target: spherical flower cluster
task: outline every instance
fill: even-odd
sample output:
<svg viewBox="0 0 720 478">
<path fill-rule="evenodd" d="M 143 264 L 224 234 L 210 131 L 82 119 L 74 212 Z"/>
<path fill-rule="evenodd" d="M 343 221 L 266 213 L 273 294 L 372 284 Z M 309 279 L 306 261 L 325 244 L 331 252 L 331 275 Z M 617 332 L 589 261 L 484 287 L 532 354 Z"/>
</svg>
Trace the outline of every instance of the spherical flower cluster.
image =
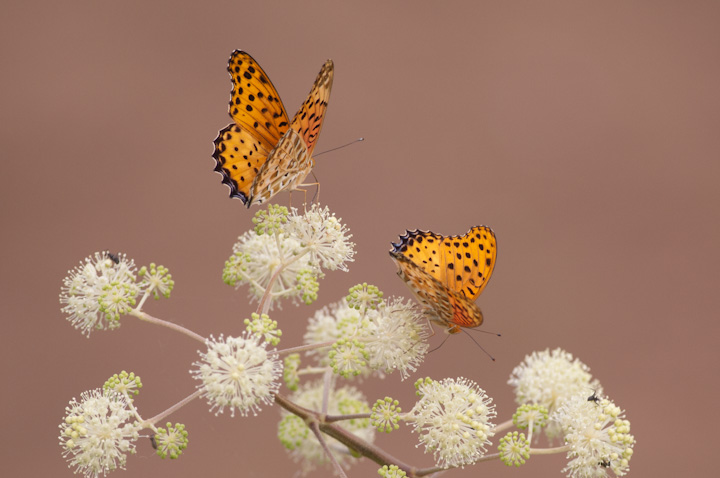
<svg viewBox="0 0 720 478">
<path fill-rule="evenodd" d="M 140 377 L 131 372 L 122 371 L 120 374 L 115 374 L 108 379 L 103 386 L 103 389 L 115 391 L 123 395 L 132 402 L 133 397 L 139 395 L 139 389 L 142 388 L 142 383 Z"/>
<path fill-rule="evenodd" d="M 513 415 L 512 419 L 515 426 L 521 429 L 530 429 L 530 434 L 536 433 L 546 426 L 548 421 L 548 413 L 547 409 L 540 405 L 534 404 L 524 404 L 519 407 Z"/>
<path fill-rule="evenodd" d="M 302 297 L 303 289 L 297 287 L 299 274 L 310 268 L 308 255 L 296 256 L 301 243 L 294 238 L 281 235 L 257 234 L 253 231 L 249 231 L 239 237 L 233 248 L 233 255 L 226 261 L 223 273 L 223 281 L 229 285 L 239 287 L 245 284 L 249 285 L 250 298 L 258 300 L 264 296 L 273 278 L 277 274 L 272 285 L 268 299 L 271 305 L 278 299 L 291 298 L 297 302 Z"/>
<path fill-rule="evenodd" d="M 270 204 L 266 210 L 261 210 L 256 213 L 252 220 L 255 225 L 255 232 L 259 235 L 266 234 L 270 235 L 282 232 L 283 226 L 287 223 L 289 214 L 287 207 Z"/>
<path fill-rule="evenodd" d="M 416 381 L 417 394 L 421 397 L 409 414 L 408 420 L 412 421 L 416 432 L 420 434 L 419 439 L 425 446 L 427 451 L 433 451 L 437 465 L 444 468 L 463 466 L 473 463 L 484 455 L 492 433 L 493 424 L 489 421 L 497 415 L 492 400 L 476 383 L 464 378 L 454 379 L 445 379 L 439 382 L 429 379 Z"/>
<path fill-rule="evenodd" d="M 293 208 L 292 213 L 288 218 L 287 224 L 283 227 L 283 231 L 300 242 L 304 250 L 308 251 L 312 262 L 330 270 L 340 269 L 347 271 L 346 262 L 353 261 L 355 244 L 348 240 L 353 236 L 348 233 L 347 227 L 334 215 L 330 213 L 328 207 L 321 208 L 315 203 L 308 211 L 301 215 Z"/>
<path fill-rule="evenodd" d="M 211 410 L 216 410 L 216 414 L 223 412 L 225 407 L 230 408 L 233 417 L 236 409 L 244 417 L 250 412 L 256 415 L 262 404 L 272 404 L 280 384 L 279 378 L 282 372 L 282 364 L 275 350 L 268 351 L 266 342 L 256 335 L 245 333 L 241 337 L 212 338 L 206 341 L 208 348 L 206 353 L 200 352 L 201 360 L 193 364 L 196 368 L 190 372 L 203 383 L 198 387 L 211 406 Z"/>
<path fill-rule="evenodd" d="M 328 349 L 313 350 L 308 354 L 317 356 L 322 365 L 331 365 L 336 372 L 348 377 L 359 374 L 367 375 L 371 370 L 386 374 L 398 369 L 403 380 L 413 373 L 422 361 L 428 348 L 426 341 L 428 330 L 425 322 L 409 300 L 395 299 L 380 302 L 374 309 L 365 308 L 361 311 L 351 307 L 345 299 L 319 310 L 310 320 L 304 339 L 306 344 L 329 342 L 337 342 L 328 357 Z"/>
<path fill-rule="evenodd" d="M 586 393 L 579 393 L 566 400 L 550 418 L 557 422 L 562 430 L 565 444 L 571 446 L 567 456 L 570 461 L 563 471 L 573 478 L 596 477 L 605 477 L 610 469 L 617 476 L 625 475 L 629 468 L 629 461 L 632 456 L 635 439 L 630 433 L 630 422 L 624 418 L 624 412 L 608 399 L 601 399 L 596 403 L 588 400 Z"/>
<path fill-rule="evenodd" d="M 267 314 L 263 314 L 251 313 L 251 319 L 245 319 L 244 322 L 247 331 L 260 337 L 271 345 L 276 347 L 279 343 L 282 332 L 278 327 L 277 321 L 271 320 Z"/>
<path fill-rule="evenodd" d="M 374 310 L 368 309 L 360 337 L 365 341 L 369 359 L 369 368 L 387 373 L 398 370 L 403 380 L 417 370 L 417 366 L 422 362 L 428 349 L 426 340 L 429 335 L 425 320 L 418 314 L 411 301 L 404 302 L 400 299 L 393 299 L 386 302 L 384 301 Z"/>
<path fill-rule="evenodd" d="M 357 340 L 339 339 L 332 347 L 328 355 L 329 360 L 329 366 L 333 368 L 333 372 L 345 378 L 350 378 L 361 374 L 366 368 L 369 355 L 365 349 L 365 344 Z"/>
<path fill-rule="evenodd" d="M 363 311 L 367 309 L 376 309 L 378 305 L 382 302 L 383 293 L 375 286 L 365 283 L 359 284 L 349 289 L 349 293 L 346 299 L 349 306 L 358 310 Z"/>
<path fill-rule="evenodd" d="M 523 433 L 515 431 L 509 433 L 500 439 L 498 447 L 501 461 L 508 466 L 522 466 L 530 456 L 530 443 Z"/>
<path fill-rule="evenodd" d="M 316 312 L 313 317 L 309 318 L 307 328 L 303 338 L 305 344 L 313 344 L 336 341 L 344 337 L 353 337 L 357 334 L 361 324 L 361 316 L 360 312 L 348 306 L 347 302 L 344 299 L 324 307 Z M 330 361 L 328 354 L 328 350 L 323 349 L 309 351 L 308 355 L 312 356 L 317 358 L 321 365 L 325 366 L 329 365 Z"/>
<path fill-rule="evenodd" d="M 228 284 L 237 287 L 248 283 L 252 299 L 265 297 L 271 306 L 275 300 L 291 297 L 295 303 L 302 302 L 308 304 L 317 299 L 318 281 L 324 274 L 321 268 L 347 270 L 345 263 L 353 260 L 354 247 L 347 229 L 328 209 L 315 205 L 302 215 L 294 208 L 290 214 L 286 208 L 271 205 L 267 211 L 259 211 L 253 220 L 257 227 L 241 236 L 233 248 L 233 255 L 226 261 L 222 279 Z"/>
<path fill-rule="evenodd" d="M 93 330 L 110 330 L 120 327 L 120 316 L 128 313 L 136 303 L 140 288 L 136 283 L 135 264 L 123 254 L 110 254 L 106 252 L 96 252 L 93 256 L 89 256 L 64 279 L 59 302 L 64 305 L 61 310 L 68 315 L 68 319 L 74 327 L 88 337 Z"/>
<path fill-rule="evenodd" d="M 171 422 L 167 422 L 166 428 L 158 427 L 157 432 L 152 438 L 157 455 L 164 459 L 168 457 L 171 459 L 178 459 L 188 444 L 188 433 L 185 429 L 185 425 L 176 423 L 174 426 Z"/>
<path fill-rule="evenodd" d="M 149 293 L 152 293 L 155 299 L 159 299 L 162 296 L 168 299 L 174 286 L 174 281 L 168 269 L 164 266 L 151 263 L 149 267 L 143 266 L 137 274 L 142 278 L 141 287 Z"/>
<path fill-rule="evenodd" d="M 137 422 L 135 415 L 124 396 L 114 391 L 97 389 L 82 394 L 79 403 L 74 398 L 66 409 L 65 419 L 59 427 L 61 431 L 59 438 L 60 444 L 64 449 L 63 454 L 71 467 L 75 467 L 75 473 L 82 473 L 86 477 L 96 477 L 125 466 L 128 453 L 135 454 L 135 443 L 139 437 L 140 426 Z"/>
<path fill-rule="evenodd" d="M 379 431 L 388 433 L 399 428 L 398 422 L 400 418 L 399 415 L 402 411 L 399 406 L 399 402 L 389 397 L 385 397 L 385 399 L 378 399 L 372 407 L 371 420 L 372 425 Z"/>
<path fill-rule="evenodd" d="M 567 352 L 559 348 L 552 351 L 547 350 L 533 353 L 525 358 L 523 362 L 514 369 L 508 383 L 514 387 L 517 404 L 523 404 L 527 403 L 540 405 L 552 413 L 568 398 L 578 393 L 586 393 L 593 389 L 601 391 L 602 389 L 598 381 L 592 379 L 588 366 L 584 364 Z M 548 437 L 552 438 L 558 436 L 560 431 L 556 424 L 551 424 L 545 429 Z"/>
<path fill-rule="evenodd" d="M 300 463 L 302 474 L 307 474 L 318 466 L 328 464 L 329 460 L 315 436 L 307 427 L 300 418 L 283 411 L 283 416 L 279 428 L 279 435 L 281 442 L 285 445 L 294 461 Z M 370 408 L 366 399 L 360 391 L 350 385 L 330 390 L 327 402 L 328 406 L 327 413 L 331 415 L 366 413 L 370 413 Z M 290 398 L 294 403 L 305 408 L 317 411 L 322 410 L 323 398 L 323 381 L 304 383 Z M 374 439 L 374 429 L 370 426 L 369 419 L 355 419 L 342 421 L 342 427 L 365 441 L 372 443 Z M 345 469 L 355 462 L 346 446 L 329 436 L 323 435 L 336 461 Z"/>
</svg>

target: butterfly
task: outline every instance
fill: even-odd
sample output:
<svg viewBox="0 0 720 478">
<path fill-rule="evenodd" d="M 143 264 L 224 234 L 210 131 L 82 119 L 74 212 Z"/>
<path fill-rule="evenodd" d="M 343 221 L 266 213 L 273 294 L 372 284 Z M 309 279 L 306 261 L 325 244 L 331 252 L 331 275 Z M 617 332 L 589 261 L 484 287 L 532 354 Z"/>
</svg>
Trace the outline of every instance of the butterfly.
<svg viewBox="0 0 720 478">
<path fill-rule="evenodd" d="M 220 131 L 214 142 L 215 148 L 213 155 L 216 161 L 215 170 L 223 175 L 222 182 L 230 187 L 230 197 L 240 198 L 248 209 L 252 204 L 261 204 L 283 190 L 297 190 L 314 165 L 312 154 L 322 126 L 333 81 L 334 68 L 332 60 L 327 60 L 321 69 L 307 98 L 291 122 L 277 91 L 262 68 L 248 53 L 236 49 L 230 57 L 228 68 L 233 84 L 229 109 L 233 122 Z"/>
<path fill-rule="evenodd" d="M 483 315 L 475 301 L 488 283 L 494 268 L 497 255 L 496 238 L 492 230 L 486 226 L 477 226 L 472 228 L 464 235 L 447 237 L 428 231 L 406 231 L 399 243 L 393 243 L 390 255 L 399 267 L 398 274 L 426 310 L 430 319 L 434 322 L 447 327 L 447 331 L 452 334 L 460 332 L 460 327 L 477 327 L 483 323 Z"/>
</svg>

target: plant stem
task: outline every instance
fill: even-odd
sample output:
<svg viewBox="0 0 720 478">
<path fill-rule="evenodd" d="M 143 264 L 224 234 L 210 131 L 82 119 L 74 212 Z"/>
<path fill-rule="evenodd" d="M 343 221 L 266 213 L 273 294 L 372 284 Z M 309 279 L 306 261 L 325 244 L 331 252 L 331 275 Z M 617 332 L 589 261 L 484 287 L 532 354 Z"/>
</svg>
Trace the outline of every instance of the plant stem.
<svg viewBox="0 0 720 478">
<path fill-rule="evenodd" d="M 174 330 L 203 343 L 205 343 L 206 339 L 200 335 L 184 327 L 174 323 L 156 318 L 138 309 L 133 309 L 127 314 L 142 320 L 153 324 L 158 325 Z"/>
<path fill-rule="evenodd" d="M 201 395 L 202 391 L 198 390 L 192 394 L 182 400 L 171 407 L 151 418 L 144 421 L 154 425 L 180 408 Z"/>
</svg>

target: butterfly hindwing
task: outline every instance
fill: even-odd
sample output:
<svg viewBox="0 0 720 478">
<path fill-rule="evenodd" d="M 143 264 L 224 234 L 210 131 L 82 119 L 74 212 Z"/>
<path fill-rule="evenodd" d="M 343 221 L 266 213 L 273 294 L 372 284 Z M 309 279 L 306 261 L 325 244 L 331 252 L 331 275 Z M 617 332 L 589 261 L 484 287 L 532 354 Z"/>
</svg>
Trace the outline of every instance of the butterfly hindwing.
<svg viewBox="0 0 720 478">
<path fill-rule="evenodd" d="M 307 175 L 313 167 L 313 161 L 301 136 L 293 129 L 289 129 L 281 139 L 278 144 L 269 155 L 267 160 L 256 176 L 251 189 L 250 203 L 261 204 L 279 192 L 285 189 L 293 190 Z"/>
<path fill-rule="evenodd" d="M 216 160 L 215 170 L 221 173 L 223 177 L 222 182 L 230 186 L 230 197 L 240 198 L 244 204 L 249 205 L 250 190 L 257 173 L 265 162 L 270 151 L 259 139 L 243 126 L 232 123 L 220 131 L 214 142 L 215 148 L 213 156 Z"/>
</svg>

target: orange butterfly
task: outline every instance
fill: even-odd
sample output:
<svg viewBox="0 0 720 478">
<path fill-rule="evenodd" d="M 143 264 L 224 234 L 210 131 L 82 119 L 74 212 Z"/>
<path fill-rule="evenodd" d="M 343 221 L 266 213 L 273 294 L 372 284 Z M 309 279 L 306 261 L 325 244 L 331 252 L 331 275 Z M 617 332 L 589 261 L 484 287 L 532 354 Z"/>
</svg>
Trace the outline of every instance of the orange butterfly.
<svg viewBox="0 0 720 478">
<path fill-rule="evenodd" d="M 442 236 L 429 231 L 406 231 L 398 244 L 392 243 L 391 256 L 399 267 L 398 274 L 425 308 L 431 321 L 447 327 L 448 332 L 452 334 L 460 332 L 460 327 L 477 327 L 483 323 L 483 314 L 474 302 L 487 284 L 495 266 L 497 252 L 495 235 L 488 226 L 475 226 L 462 236 Z"/>
<path fill-rule="evenodd" d="M 215 170 L 223 174 L 222 182 L 230 187 L 230 197 L 240 198 L 247 207 L 265 202 L 282 190 L 297 190 L 314 165 L 312 155 L 323 121 L 332 85 L 334 69 L 332 60 L 326 61 L 320 71 L 308 97 L 290 123 L 285 109 L 277 91 L 258 63 L 246 52 L 236 50 L 231 55 L 228 67 L 233 83 L 228 112 L 234 121 L 222 130 L 214 141 L 215 149 L 213 156 L 216 160 Z"/>
</svg>

